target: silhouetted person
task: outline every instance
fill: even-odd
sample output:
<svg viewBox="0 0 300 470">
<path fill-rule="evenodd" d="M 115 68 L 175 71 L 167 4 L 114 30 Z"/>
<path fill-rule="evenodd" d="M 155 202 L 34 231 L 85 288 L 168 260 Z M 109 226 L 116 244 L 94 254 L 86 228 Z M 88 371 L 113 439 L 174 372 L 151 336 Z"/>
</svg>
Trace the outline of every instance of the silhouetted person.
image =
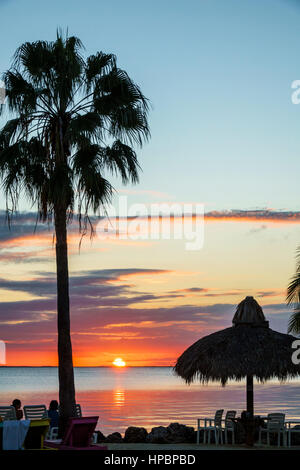
<svg viewBox="0 0 300 470">
<path fill-rule="evenodd" d="M 23 411 L 21 409 L 21 401 L 18 399 L 14 399 L 12 403 L 12 406 L 15 408 L 16 412 L 16 416 L 17 420 L 21 420 L 23 417 Z"/>
<path fill-rule="evenodd" d="M 58 403 L 57 400 L 52 400 L 50 403 L 48 412 L 48 416 L 50 419 L 50 427 L 58 427 L 59 419 L 58 407 Z"/>
</svg>

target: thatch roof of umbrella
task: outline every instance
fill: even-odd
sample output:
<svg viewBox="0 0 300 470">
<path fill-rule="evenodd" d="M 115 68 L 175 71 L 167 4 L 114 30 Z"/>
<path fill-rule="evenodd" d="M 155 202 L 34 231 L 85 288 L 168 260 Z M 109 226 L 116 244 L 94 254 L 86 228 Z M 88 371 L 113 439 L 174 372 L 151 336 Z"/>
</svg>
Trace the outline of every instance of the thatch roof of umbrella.
<svg viewBox="0 0 300 470">
<path fill-rule="evenodd" d="M 269 328 L 269 324 L 265 319 L 262 309 L 253 297 L 246 297 L 238 306 L 232 322 L 233 326 L 201 338 L 186 350 L 178 359 L 174 369 L 176 373 L 190 383 L 197 379 L 204 383 L 211 381 L 220 381 L 224 386 L 229 379 L 240 380 L 247 377 L 248 384 L 247 409 L 253 413 L 253 375 L 261 382 L 277 377 L 281 381 L 300 375 L 300 366 L 293 364 L 292 359 L 293 352 L 292 343 L 296 338 L 291 335 L 280 333 Z"/>
</svg>

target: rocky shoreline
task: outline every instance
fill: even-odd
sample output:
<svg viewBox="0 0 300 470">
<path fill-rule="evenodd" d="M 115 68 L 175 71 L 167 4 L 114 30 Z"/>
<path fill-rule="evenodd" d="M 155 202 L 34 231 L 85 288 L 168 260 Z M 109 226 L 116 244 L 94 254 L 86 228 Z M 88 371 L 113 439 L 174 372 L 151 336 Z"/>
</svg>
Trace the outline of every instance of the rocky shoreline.
<svg viewBox="0 0 300 470">
<path fill-rule="evenodd" d="M 177 423 L 172 423 L 166 427 L 163 426 L 153 427 L 149 433 L 144 427 L 139 427 L 131 426 L 127 428 L 123 437 L 119 432 L 115 432 L 108 435 L 104 436 L 101 431 L 97 431 L 98 436 L 97 443 L 128 444 L 194 444 L 197 442 L 197 431 L 192 427 Z M 245 443 L 245 429 L 238 423 L 235 430 L 235 443 L 239 445 Z M 292 435 L 292 445 L 300 445 L 300 433 Z M 271 444 L 276 444 L 277 440 L 276 435 L 271 435 Z M 199 439 L 201 444 L 203 441 L 203 431 L 201 429 Z M 262 443 L 266 445 L 266 435 L 263 435 Z M 258 434 L 256 431 L 255 436 L 255 443 L 258 439 Z M 214 443 L 214 436 L 212 435 L 211 443 Z M 230 435 L 229 444 L 232 443 Z M 294 427 L 300 429 L 299 425 Z"/>
<path fill-rule="evenodd" d="M 98 430 L 98 436 L 97 443 L 141 443 L 164 444 L 189 443 L 196 443 L 196 437 L 197 433 L 194 428 L 178 423 L 172 423 L 166 427 L 160 426 L 152 428 L 151 432 L 148 432 L 145 428 L 132 426 L 127 428 L 123 437 L 118 431 L 105 436 Z"/>
</svg>

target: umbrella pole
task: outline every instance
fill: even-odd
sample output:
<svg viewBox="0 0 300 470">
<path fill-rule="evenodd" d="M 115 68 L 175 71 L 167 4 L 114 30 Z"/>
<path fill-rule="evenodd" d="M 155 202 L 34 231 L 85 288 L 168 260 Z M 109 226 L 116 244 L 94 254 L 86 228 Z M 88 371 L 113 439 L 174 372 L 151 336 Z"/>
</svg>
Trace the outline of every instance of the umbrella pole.
<svg viewBox="0 0 300 470">
<path fill-rule="evenodd" d="M 251 375 L 247 375 L 246 389 L 247 409 L 248 416 L 247 420 L 246 429 L 246 443 L 249 447 L 254 445 L 254 418 L 253 420 L 254 414 L 254 402 L 253 381 L 253 376 Z"/>
<path fill-rule="evenodd" d="M 254 412 L 254 401 L 253 382 L 253 376 L 251 375 L 247 375 L 247 385 L 246 387 L 247 391 L 246 395 L 247 403 L 247 411 L 253 418 Z"/>
</svg>

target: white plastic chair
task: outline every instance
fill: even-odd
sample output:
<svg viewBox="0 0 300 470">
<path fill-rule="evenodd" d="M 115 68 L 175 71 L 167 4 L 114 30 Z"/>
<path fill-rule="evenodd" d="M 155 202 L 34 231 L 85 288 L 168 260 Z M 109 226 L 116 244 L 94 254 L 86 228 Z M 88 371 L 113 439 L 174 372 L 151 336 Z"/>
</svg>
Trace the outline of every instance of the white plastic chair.
<svg viewBox="0 0 300 470">
<path fill-rule="evenodd" d="M 37 420 L 44 419 L 48 418 L 48 413 L 45 405 L 27 405 L 23 407 L 25 419 L 30 420 Z"/>
<path fill-rule="evenodd" d="M 300 425 L 299 421 L 289 421 L 288 423 L 287 421 L 287 425 L 288 443 L 288 447 L 291 447 L 292 435 L 292 433 L 300 433 Z M 296 425 L 298 427 L 292 427 L 292 425 Z"/>
<path fill-rule="evenodd" d="M 0 417 L 4 420 L 16 420 L 16 411 L 14 406 L 0 406 Z"/>
<path fill-rule="evenodd" d="M 81 406 L 80 404 L 76 404 L 76 417 L 80 418 L 82 417 L 82 413 Z"/>
<path fill-rule="evenodd" d="M 267 445 L 270 446 L 270 434 L 277 434 L 277 446 L 280 447 L 280 438 L 282 433 L 283 439 L 283 445 L 286 446 L 287 442 L 287 437 L 288 431 L 285 424 L 285 414 L 281 413 L 271 413 L 267 415 L 267 427 L 265 428 L 260 427 L 259 432 L 259 444 L 261 444 L 262 433 L 267 433 Z"/>
<path fill-rule="evenodd" d="M 224 431 L 225 437 L 225 444 L 228 444 L 228 432 L 231 432 L 232 434 L 232 443 L 234 446 L 235 442 L 235 428 L 234 423 L 232 420 L 233 417 L 234 419 L 236 415 L 236 411 L 232 410 L 228 411 L 227 410 L 225 417 L 225 427 Z"/>
<path fill-rule="evenodd" d="M 58 439 L 58 427 L 50 427 L 48 431 L 46 439 L 49 440 L 54 440 Z"/>
<path fill-rule="evenodd" d="M 217 410 L 213 419 L 209 418 L 198 418 L 197 441 L 198 445 L 200 442 L 200 430 L 204 430 L 203 444 L 207 443 L 206 442 L 206 435 L 208 438 L 208 444 L 210 444 L 211 436 L 211 432 L 213 432 L 215 437 L 215 442 L 217 446 L 220 440 L 221 444 L 223 443 L 222 434 L 222 418 L 224 410 L 222 409 Z M 201 426 L 201 421 L 204 421 L 204 426 Z"/>
</svg>

